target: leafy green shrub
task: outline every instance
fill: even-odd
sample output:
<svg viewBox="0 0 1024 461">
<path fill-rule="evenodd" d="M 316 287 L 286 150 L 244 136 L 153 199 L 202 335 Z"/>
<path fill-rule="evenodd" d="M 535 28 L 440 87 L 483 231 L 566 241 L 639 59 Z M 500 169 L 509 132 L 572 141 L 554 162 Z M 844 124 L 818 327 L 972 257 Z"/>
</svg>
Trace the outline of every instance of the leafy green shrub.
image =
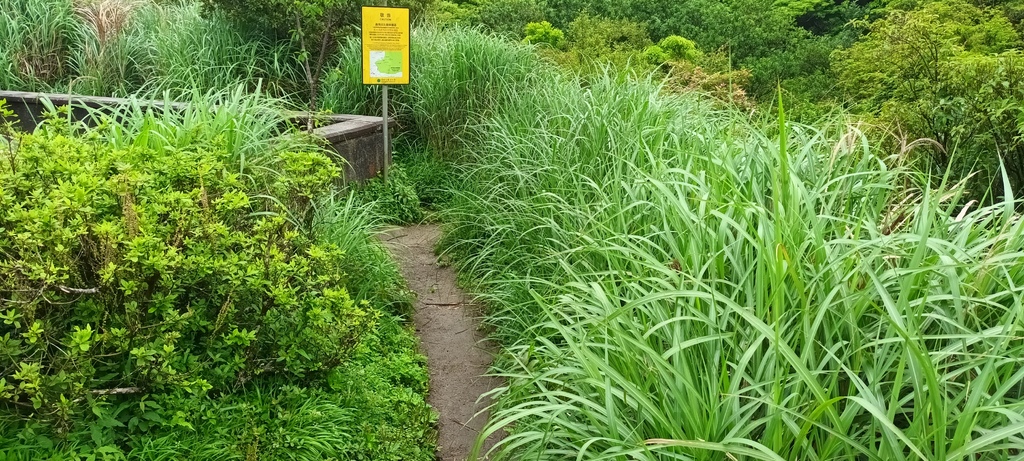
<svg viewBox="0 0 1024 461">
<path fill-rule="evenodd" d="M 278 379 L 248 383 L 236 392 L 186 401 L 161 395 L 145 404 L 148 411 L 157 405 L 173 407 L 182 414 L 179 422 L 191 427 L 157 428 L 122 443 L 111 435 L 116 423 L 127 422 L 138 413 L 131 410 L 139 405 L 126 403 L 102 409 L 112 417 L 70 434 L 56 447 L 31 426 L 15 428 L 0 416 L 0 460 L 85 460 L 92 456 L 96 459 L 124 460 L 187 459 L 196 461 L 293 459 L 310 461 L 328 459 L 434 461 L 436 416 L 424 399 L 428 380 L 425 357 L 416 352 L 416 338 L 411 330 L 400 323 L 396 317 L 382 317 L 377 327 L 363 334 L 345 363 L 329 371 L 322 385 L 300 386 Z"/>
<path fill-rule="evenodd" d="M 525 37 L 524 42 L 534 44 L 544 44 L 557 49 L 564 47 L 565 37 L 564 32 L 554 27 L 547 21 L 529 23 L 525 27 Z"/>
<path fill-rule="evenodd" d="M 426 358 L 416 352 L 416 336 L 393 317 L 384 317 L 376 328 L 365 333 L 346 361 L 328 372 L 322 386 L 303 387 L 271 381 L 245 387 L 244 392 L 211 399 L 188 402 L 183 408 L 188 423 L 200 431 L 160 431 L 132 441 L 126 457 L 131 460 L 170 459 L 208 460 L 239 459 L 361 460 L 434 461 L 436 415 L 423 398 L 427 390 Z"/>
<path fill-rule="evenodd" d="M 349 296 L 345 288 L 346 275 L 338 268 L 345 258 L 338 246 L 316 242 L 301 221 L 339 172 L 325 155 L 314 152 L 284 152 L 271 164 L 280 174 L 237 173 L 222 148 L 151 150 L 139 144 L 118 148 L 101 139 L 97 131 L 77 137 L 56 118 L 41 130 L 0 146 L 0 207 L 8 211 L 0 216 L 0 349 L 0 399 L 24 411 L 23 416 L 64 426 L 86 406 L 101 414 L 103 402 L 119 395 L 177 394 L 202 396 L 209 391 L 224 391 L 261 375 L 301 377 L 342 363 L 362 335 L 376 323 L 379 314 Z M 154 426 L 183 424 L 180 417 L 148 420 Z"/>
<path fill-rule="evenodd" d="M 1019 52 L 1009 50 L 1022 45 L 1018 33 L 999 11 L 978 8 L 962 0 L 929 3 L 917 10 L 894 10 L 886 17 L 870 24 L 868 33 L 851 48 L 836 52 L 835 63 L 841 86 L 852 99 L 857 110 L 894 124 L 910 138 L 930 138 L 941 147 L 928 149 L 930 161 L 939 175 L 950 169 L 956 179 L 968 177 L 973 170 L 981 173 L 971 184 L 974 197 L 979 198 L 993 188 L 995 194 L 1002 194 L 1002 181 L 999 171 L 999 157 L 1005 161 L 1013 190 L 1017 192 L 1024 190 L 1024 131 L 1018 115 L 1024 106 L 1024 73 Z"/>
<path fill-rule="evenodd" d="M 420 200 L 413 185 L 401 165 L 396 163 L 392 165 L 386 182 L 381 176 L 368 181 L 359 191 L 361 202 L 373 210 L 375 215 L 384 222 L 395 224 L 415 223 L 422 219 L 423 214 L 420 205 Z"/>
<path fill-rule="evenodd" d="M 526 23 L 539 22 L 545 20 L 545 12 L 538 0 L 478 0 L 472 18 L 473 22 L 481 25 L 488 31 L 507 37 L 521 39 Z"/>
<path fill-rule="evenodd" d="M 643 55 L 649 64 L 660 65 L 670 61 L 684 61 L 692 63 L 696 63 L 703 55 L 696 47 L 693 41 L 674 35 L 663 39 L 656 45 L 649 46 L 644 50 Z"/>
<path fill-rule="evenodd" d="M 632 68 L 643 72 L 649 58 L 642 53 L 651 43 L 646 29 L 643 24 L 627 20 L 609 19 L 583 14 L 570 23 L 566 32 L 567 44 L 567 52 L 554 58 L 568 68 L 588 74 L 600 73 L 604 66 L 609 65 L 616 69 L 623 70 Z"/>
<path fill-rule="evenodd" d="M 671 55 L 658 45 L 651 45 L 644 49 L 643 54 L 644 59 L 650 64 L 657 66 L 659 66 L 667 62 L 671 59 Z"/>
<path fill-rule="evenodd" d="M 437 26 L 442 27 L 467 23 L 473 16 L 475 10 L 470 6 L 446 0 L 441 0 L 430 3 L 425 13 L 428 22 Z"/>
<path fill-rule="evenodd" d="M 668 54 L 670 59 L 687 61 L 691 62 L 695 62 L 701 58 L 703 54 L 696 47 L 693 41 L 677 35 L 672 35 L 662 39 L 658 42 L 658 46 Z"/>
<path fill-rule="evenodd" d="M 756 108 L 756 102 L 748 96 L 747 89 L 752 79 L 752 73 L 746 69 L 737 69 L 712 71 L 716 68 L 713 64 L 708 66 L 697 65 L 684 61 L 675 61 L 670 63 L 667 69 L 668 74 L 665 83 L 665 88 L 673 92 L 689 92 L 696 91 L 710 96 L 720 103 L 726 103 L 731 106 L 750 110 Z"/>
<path fill-rule="evenodd" d="M 353 426 L 360 436 L 352 438 L 346 459 L 373 461 L 435 461 L 437 415 L 424 399 L 428 389 L 429 379 L 426 369 L 426 357 L 418 353 L 418 339 L 410 328 L 402 325 L 392 318 L 383 319 L 376 330 L 363 336 L 360 345 L 353 351 L 352 358 L 328 374 L 328 387 L 337 393 L 340 402 L 361 417 Z"/>
</svg>

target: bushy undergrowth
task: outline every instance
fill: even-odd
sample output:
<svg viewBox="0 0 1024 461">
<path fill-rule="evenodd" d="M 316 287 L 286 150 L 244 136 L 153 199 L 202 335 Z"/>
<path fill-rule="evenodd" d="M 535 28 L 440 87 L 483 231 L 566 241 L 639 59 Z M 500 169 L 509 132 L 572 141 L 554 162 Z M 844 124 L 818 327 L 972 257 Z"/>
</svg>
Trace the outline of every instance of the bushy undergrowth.
<svg viewBox="0 0 1024 461">
<path fill-rule="evenodd" d="M 433 452 L 432 412 L 423 400 L 427 378 L 411 333 L 396 320 L 408 307 L 395 266 L 369 234 L 372 216 L 329 186 L 340 171 L 308 138 L 283 132 L 285 117 L 265 98 L 237 93 L 200 96 L 187 111 L 152 111 L 131 104 L 90 130 L 70 123 L 65 115 L 55 114 L 33 134 L 6 132 L 0 153 L 0 285 L 0 372 L 0 396 L 9 412 L 0 417 L 3 456 L 12 459 L 96 457 L 114 459 L 240 458 L 244 459 L 429 459 Z"/>
<path fill-rule="evenodd" d="M 506 350 L 495 369 L 509 381 L 499 390 L 488 433 L 504 428 L 511 433 L 490 453 L 493 459 L 1011 459 L 1024 445 L 1021 300 L 1024 275 L 1024 228 L 1012 196 L 984 208 L 962 206 L 959 187 L 930 188 L 930 178 L 905 167 L 908 152 L 883 152 L 840 118 L 812 126 L 763 123 L 696 97 L 665 97 L 656 84 L 606 77 L 583 86 L 518 55 L 520 47 L 466 31 L 464 49 L 488 50 L 464 55 L 457 67 L 513 75 L 526 64 L 531 73 L 520 79 L 493 79 L 430 94 L 430 103 L 482 108 L 450 128 L 447 135 L 461 140 L 464 187 L 444 216 L 450 232 L 444 245 L 466 278 L 476 282 L 492 304 L 489 318 Z"/>
<path fill-rule="evenodd" d="M 449 205 L 453 197 L 453 192 L 460 188 L 458 175 L 453 174 L 453 165 L 449 162 L 442 160 L 439 155 L 418 145 L 408 145 L 408 151 L 401 153 L 397 158 L 420 200 L 420 204 L 427 212 L 434 212 L 442 210 Z"/>
<path fill-rule="evenodd" d="M 330 371 L 323 385 L 299 386 L 278 380 L 256 381 L 230 394 L 172 404 L 186 414 L 181 421 L 192 428 L 152 429 L 126 441 L 126 448 L 115 446 L 113 433 L 119 421 L 134 418 L 131 406 L 114 407 L 118 418 L 109 422 L 115 426 L 78 427 L 53 447 L 45 426 L 26 427 L 0 418 L 0 431 L 6 442 L 0 449 L 0 459 L 11 460 L 125 459 L 132 460 L 239 460 L 268 459 L 433 461 L 433 426 L 436 416 L 423 399 L 427 381 L 424 358 L 415 352 L 415 338 L 394 317 L 384 317 L 375 330 L 367 332 L 347 363 Z M 164 400 L 149 400 L 150 411 Z"/>
<path fill-rule="evenodd" d="M 391 224 L 410 224 L 419 222 L 424 215 L 416 189 L 407 176 L 403 167 L 396 163 L 389 170 L 387 181 L 381 176 L 369 180 L 359 189 L 358 196 L 363 206 L 367 208 L 383 222 Z"/>
</svg>

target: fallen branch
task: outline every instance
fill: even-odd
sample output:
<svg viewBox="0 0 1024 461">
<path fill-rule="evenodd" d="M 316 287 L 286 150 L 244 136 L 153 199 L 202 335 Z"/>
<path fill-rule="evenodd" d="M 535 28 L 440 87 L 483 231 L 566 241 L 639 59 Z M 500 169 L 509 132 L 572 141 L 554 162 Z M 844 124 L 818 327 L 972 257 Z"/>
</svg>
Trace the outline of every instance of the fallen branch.
<svg viewBox="0 0 1024 461">
<path fill-rule="evenodd" d="M 144 392 L 143 388 L 136 387 L 124 387 L 122 388 L 100 389 L 90 391 L 94 395 L 100 396 L 107 395 L 117 395 L 136 394 Z"/>
<path fill-rule="evenodd" d="M 99 294 L 99 288 L 90 288 L 86 289 L 74 288 L 63 286 L 56 287 L 61 291 L 65 293 L 72 294 Z"/>
</svg>

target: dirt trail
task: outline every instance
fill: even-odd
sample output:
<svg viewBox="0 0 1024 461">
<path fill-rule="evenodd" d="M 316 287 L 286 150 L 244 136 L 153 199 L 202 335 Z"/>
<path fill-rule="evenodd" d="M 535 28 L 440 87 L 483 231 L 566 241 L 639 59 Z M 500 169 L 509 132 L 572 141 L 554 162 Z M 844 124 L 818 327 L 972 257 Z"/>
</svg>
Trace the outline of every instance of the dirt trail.
<svg viewBox="0 0 1024 461">
<path fill-rule="evenodd" d="M 480 330 L 480 311 L 469 296 L 457 287 L 454 269 L 439 266 L 433 249 L 441 234 L 436 225 L 421 225 L 390 230 L 381 237 L 398 262 L 410 289 L 417 293 L 414 321 L 421 344 L 421 352 L 427 356 L 430 379 L 429 403 L 439 412 L 439 437 L 438 460 L 443 461 L 465 461 L 486 421 L 487 413 L 475 415 L 486 406 L 486 402 L 476 403 L 480 396 L 501 384 L 496 378 L 483 376 L 488 371 L 493 355 Z M 496 441 L 489 439 L 481 455 Z"/>
</svg>

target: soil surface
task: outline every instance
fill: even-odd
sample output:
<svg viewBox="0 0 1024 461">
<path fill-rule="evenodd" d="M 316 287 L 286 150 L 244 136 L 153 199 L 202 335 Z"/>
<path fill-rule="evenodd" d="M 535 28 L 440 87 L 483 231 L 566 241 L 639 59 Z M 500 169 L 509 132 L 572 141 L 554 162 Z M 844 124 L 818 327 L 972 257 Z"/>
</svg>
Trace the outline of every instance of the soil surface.
<svg viewBox="0 0 1024 461">
<path fill-rule="evenodd" d="M 454 269 L 440 266 L 433 250 L 442 233 L 436 225 L 421 225 L 389 230 L 380 237 L 397 260 L 410 289 L 417 294 L 414 321 L 421 345 L 421 352 L 427 356 L 430 385 L 428 401 L 439 414 L 439 437 L 438 460 L 443 461 L 465 461 L 488 418 L 487 412 L 480 413 L 487 405 L 490 399 L 480 399 L 481 395 L 501 385 L 497 378 L 485 376 L 492 361 L 494 346 L 486 342 L 480 327 L 481 310 L 466 293 L 458 288 Z M 481 455 L 496 442 L 497 436 L 487 440 Z"/>
</svg>

